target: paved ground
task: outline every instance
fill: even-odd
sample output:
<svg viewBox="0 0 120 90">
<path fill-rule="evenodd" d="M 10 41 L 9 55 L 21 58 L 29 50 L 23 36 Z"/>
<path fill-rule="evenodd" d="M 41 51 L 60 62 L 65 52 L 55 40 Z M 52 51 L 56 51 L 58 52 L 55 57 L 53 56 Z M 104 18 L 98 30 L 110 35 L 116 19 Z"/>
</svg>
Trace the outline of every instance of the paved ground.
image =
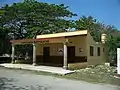
<svg viewBox="0 0 120 90">
<path fill-rule="evenodd" d="M 9 68 L 16 68 L 20 69 L 18 68 L 28 70 L 39 71 L 48 72 L 56 74 L 60 74 L 64 75 L 67 74 L 72 73 L 75 71 L 67 70 L 66 70 L 61 67 L 57 67 L 45 66 L 40 65 L 36 66 L 31 65 L 27 64 L 16 64 L 6 63 L 2 63 L 4 64 L 0 64 L 0 66 L 3 66 Z"/>
<path fill-rule="evenodd" d="M 120 90 L 120 87 L 116 86 L 100 84 L 94 84 L 82 81 L 78 81 L 72 80 L 62 79 L 50 76 L 38 75 L 34 73 L 29 72 L 31 71 L 18 70 L 8 69 L 1 67 L 0 68 L 0 90 Z"/>
</svg>

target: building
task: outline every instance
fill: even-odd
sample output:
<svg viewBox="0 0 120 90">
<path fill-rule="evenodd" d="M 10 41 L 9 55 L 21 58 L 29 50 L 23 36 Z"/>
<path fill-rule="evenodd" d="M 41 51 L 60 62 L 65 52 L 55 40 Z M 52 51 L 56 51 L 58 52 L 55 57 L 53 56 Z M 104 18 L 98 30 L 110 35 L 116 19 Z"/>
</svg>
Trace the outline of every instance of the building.
<svg viewBox="0 0 120 90">
<path fill-rule="evenodd" d="M 77 67 L 78 68 L 82 66 L 82 65 L 86 67 L 86 66 L 91 65 L 103 64 L 107 61 L 108 57 L 108 54 L 106 40 L 106 34 L 102 34 L 101 37 L 101 42 L 95 42 L 93 39 L 93 38 L 87 30 L 83 30 L 79 31 L 70 32 L 58 33 L 52 34 L 38 35 L 37 34 L 36 39 L 32 39 L 18 40 L 13 40 L 11 41 L 13 45 L 12 50 L 13 51 L 12 56 L 13 57 L 12 60 L 14 60 L 14 45 L 19 44 L 23 44 L 21 43 L 28 44 L 32 44 L 33 42 L 33 64 L 39 63 L 49 65 L 60 66 L 66 69 L 69 68 L 73 67 Z"/>
</svg>

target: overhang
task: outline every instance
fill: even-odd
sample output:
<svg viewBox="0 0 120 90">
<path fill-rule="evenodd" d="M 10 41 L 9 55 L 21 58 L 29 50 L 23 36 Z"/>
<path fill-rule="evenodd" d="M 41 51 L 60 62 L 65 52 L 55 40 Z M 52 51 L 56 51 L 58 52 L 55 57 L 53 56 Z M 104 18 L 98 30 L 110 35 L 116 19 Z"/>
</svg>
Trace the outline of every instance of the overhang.
<svg viewBox="0 0 120 90">
<path fill-rule="evenodd" d="M 68 42 L 68 41 L 67 37 L 71 37 L 78 36 L 87 35 L 88 31 L 87 33 L 87 30 L 81 30 L 81 31 L 67 32 L 60 33 L 50 34 L 41 35 L 37 35 L 36 39 L 27 39 L 13 40 L 9 41 L 13 44 L 32 44 L 33 42 L 36 43 L 46 44 L 47 43 L 62 43 L 66 41 Z"/>
</svg>

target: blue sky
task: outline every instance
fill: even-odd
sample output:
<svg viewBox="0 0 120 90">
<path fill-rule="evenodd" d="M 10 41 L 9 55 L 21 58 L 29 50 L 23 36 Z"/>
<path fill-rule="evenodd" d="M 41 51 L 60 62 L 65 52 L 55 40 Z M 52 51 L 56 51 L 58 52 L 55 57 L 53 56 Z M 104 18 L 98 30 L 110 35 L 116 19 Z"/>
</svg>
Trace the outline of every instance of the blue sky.
<svg viewBox="0 0 120 90">
<path fill-rule="evenodd" d="M 114 25 L 116 28 L 120 29 L 120 0 L 37 0 L 40 1 L 49 3 L 60 4 L 64 4 L 70 7 L 68 8 L 73 12 L 77 14 L 79 16 L 72 18 L 74 19 L 78 19 L 83 15 L 88 16 L 90 15 L 97 19 L 97 20 L 106 24 Z M 12 4 L 14 2 L 18 2 L 23 0 L 0 0 L 0 5 L 8 4 Z"/>
</svg>

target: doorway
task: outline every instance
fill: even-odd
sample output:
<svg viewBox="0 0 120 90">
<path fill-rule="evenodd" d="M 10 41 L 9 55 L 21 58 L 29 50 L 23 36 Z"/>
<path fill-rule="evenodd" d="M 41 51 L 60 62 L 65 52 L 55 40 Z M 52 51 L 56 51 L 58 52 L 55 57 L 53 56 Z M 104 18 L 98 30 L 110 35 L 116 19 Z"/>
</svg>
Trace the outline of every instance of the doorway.
<svg viewBox="0 0 120 90">
<path fill-rule="evenodd" d="M 43 62 L 48 63 L 49 61 L 50 51 L 50 47 L 44 47 L 43 50 Z"/>
<path fill-rule="evenodd" d="M 73 63 L 75 59 L 75 46 L 68 46 L 67 49 L 67 53 L 68 63 Z"/>
</svg>

